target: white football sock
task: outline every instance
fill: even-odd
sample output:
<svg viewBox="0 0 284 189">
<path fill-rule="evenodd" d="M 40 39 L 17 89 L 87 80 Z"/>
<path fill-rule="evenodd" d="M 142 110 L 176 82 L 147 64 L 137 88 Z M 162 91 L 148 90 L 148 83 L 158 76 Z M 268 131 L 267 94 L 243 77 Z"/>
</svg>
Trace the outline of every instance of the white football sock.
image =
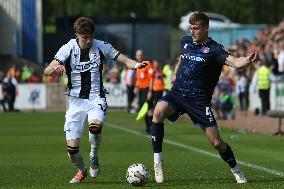
<svg viewBox="0 0 284 189">
<path fill-rule="evenodd" d="M 233 168 L 230 169 L 234 172 L 240 172 L 240 168 L 238 164 Z"/>
<path fill-rule="evenodd" d="M 154 164 L 157 164 L 163 161 L 162 154 L 162 152 L 158 153 L 154 153 Z"/>
<path fill-rule="evenodd" d="M 95 134 L 89 133 L 89 141 L 91 145 L 90 157 L 97 157 L 99 148 L 102 140 L 102 134 Z"/>
<path fill-rule="evenodd" d="M 79 152 L 75 154 L 69 154 L 68 152 L 68 155 L 73 165 L 81 171 L 85 171 L 86 169 L 86 167 L 83 160 L 82 154 Z"/>
</svg>

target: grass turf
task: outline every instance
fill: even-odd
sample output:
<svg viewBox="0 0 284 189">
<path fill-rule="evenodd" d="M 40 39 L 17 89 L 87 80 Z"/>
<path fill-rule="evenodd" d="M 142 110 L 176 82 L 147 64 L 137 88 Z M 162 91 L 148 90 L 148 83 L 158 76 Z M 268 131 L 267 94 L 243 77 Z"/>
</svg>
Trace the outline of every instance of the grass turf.
<svg viewBox="0 0 284 189">
<path fill-rule="evenodd" d="M 227 165 L 220 159 L 199 153 L 182 147 L 164 143 L 163 149 L 164 153 L 166 182 L 162 184 L 156 184 L 153 177 L 151 140 L 143 134 L 144 128 L 143 121 L 139 122 L 134 121 L 136 116 L 127 113 L 114 111 L 109 113 L 103 132 L 103 141 L 100 151 L 101 174 L 97 179 L 87 178 L 79 185 L 71 186 L 67 183 L 74 175 L 76 171 L 68 160 L 66 149 L 65 134 L 63 130 L 64 118 L 64 113 L 60 112 L 48 113 L 37 112 L 23 113 L 0 113 L 0 120 L 0 188 L 101 188 L 133 188 L 126 181 L 125 177 L 126 169 L 133 163 L 143 163 L 150 171 L 150 181 L 143 187 L 183 188 L 215 189 L 226 188 L 284 188 L 284 177 L 246 166 L 241 166 L 249 179 L 249 183 L 244 185 L 237 185 Z M 284 163 L 283 138 L 253 133 L 246 133 L 231 129 L 221 128 L 222 138 L 230 144 L 238 160 L 274 170 L 284 173 Z M 204 150 L 217 155 L 216 151 L 210 146 L 207 139 L 200 129 L 193 126 L 189 121 L 179 121 L 173 125 L 166 123 L 165 134 L 165 139 L 181 144 Z M 80 147 L 87 165 L 89 149 L 87 133 L 85 131 Z M 125 127 L 129 132 L 120 129 Z"/>
</svg>

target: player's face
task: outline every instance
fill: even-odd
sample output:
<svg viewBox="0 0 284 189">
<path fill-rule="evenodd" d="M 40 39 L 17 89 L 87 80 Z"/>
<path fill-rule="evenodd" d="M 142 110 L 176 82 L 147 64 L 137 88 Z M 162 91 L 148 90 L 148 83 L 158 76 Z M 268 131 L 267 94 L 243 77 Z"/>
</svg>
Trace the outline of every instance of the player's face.
<svg viewBox="0 0 284 189">
<path fill-rule="evenodd" d="M 208 26 L 203 24 L 200 24 L 198 21 L 197 23 L 191 24 L 189 24 L 189 28 L 192 36 L 193 42 L 197 43 L 201 43 L 205 42 L 208 38 Z"/>
<path fill-rule="evenodd" d="M 93 43 L 94 34 L 93 36 L 93 34 L 76 34 L 77 37 L 79 41 L 79 44 L 82 49 L 86 49 L 91 47 Z"/>
</svg>

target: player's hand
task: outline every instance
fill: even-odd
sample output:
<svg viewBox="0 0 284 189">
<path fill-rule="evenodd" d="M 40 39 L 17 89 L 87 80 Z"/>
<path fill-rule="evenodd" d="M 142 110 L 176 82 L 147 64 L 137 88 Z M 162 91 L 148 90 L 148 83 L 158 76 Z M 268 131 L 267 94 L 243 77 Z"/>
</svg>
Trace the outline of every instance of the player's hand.
<svg viewBox="0 0 284 189">
<path fill-rule="evenodd" d="M 64 66 L 62 65 L 55 65 L 53 68 L 54 71 L 53 74 L 60 75 L 60 76 L 64 74 L 65 72 L 66 71 Z"/>
<path fill-rule="evenodd" d="M 135 69 L 141 69 L 146 67 L 150 62 L 148 61 L 144 61 L 140 63 L 138 63 L 135 65 Z"/>
<path fill-rule="evenodd" d="M 259 56 L 258 52 L 254 51 L 253 53 L 249 54 L 247 58 L 248 58 L 248 62 L 250 63 L 253 62 L 254 63 L 259 61 Z"/>
</svg>

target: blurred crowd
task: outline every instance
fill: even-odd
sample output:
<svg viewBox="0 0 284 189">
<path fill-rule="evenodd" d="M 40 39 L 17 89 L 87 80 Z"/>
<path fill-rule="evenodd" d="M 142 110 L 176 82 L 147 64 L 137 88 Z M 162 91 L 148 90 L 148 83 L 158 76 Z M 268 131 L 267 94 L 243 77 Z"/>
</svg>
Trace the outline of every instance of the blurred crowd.
<svg viewBox="0 0 284 189">
<path fill-rule="evenodd" d="M 227 48 L 230 53 L 236 57 L 246 56 L 254 50 L 258 51 L 260 55 L 260 61 L 256 64 L 251 65 L 250 67 L 243 70 L 237 70 L 227 66 L 224 66 L 219 82 L 216 88 L 213 100 L 213 106 L 217 113 L 217 118 L 222 119 L 226 119 L 230 116 L 234 120 L 236 111 L 238 108 L 242 115 L 246 115 L 250 103 L 249 100 L 249 86 L 253 86 L 255 94 L 257 91 L 261 102 L 261 106 L 255 110 L 255 114 L 266 115 L 270 107 L 270 102 L 269 98 L 271 81 L 276 81 L 283 80 L 284 72 L 284 19 L 276 26 L 269 27 L 258 33 L 255 40 L 251 41 L 243 39 L 237 40 L 235 44 Z"/>
<path fill-rule="evenodd" d="M 234 119 L 236 115 L 236 110 L 240 111 L 242 115 L 246 115 L 249 105 L 249 86 L 255 83 L 257 89 L 260 94 L 261 104 L 260 110 L 255 111 L 264 115 L 270 109 L 269 98 L 269 92 L 270 84 L 260 86 L 261 82 L 256 80 L 268 76 L 266 79 L 271 81 L 271 78 L 283 78 L 284 74 L 284 20 L 277 25 L 269 27 L 258 33 L 254 41 L 250 41 L 243 39 L 238 39 L 234 45 L 227 47 L 227 49 L 234 57 L 246 56 L 254 50 L 259 52 L 261 61 L 259 63 L 252 65 L 248 68 L 241 70 L 234 69 L 228 66 L 224 66 L 220 78 L 219 82 L 214 92 L 212 103 L 218 119 L 225 119 L 230 118 Z M 0 81 L 2 84 L 2 94 L 1 105 L 4 111 L 8 110 L 13 111 L 13 106 L 17 93 L 17 87 L 18 83 L 61 83 L 66 84 L 67 80 L 65 76 L 61 77 L 55 76 L 42 76 L 41 71 L 36 71 L 34 67 L 27 61 L 20 65 L 14 64 L 9 67 L 6 73 L 0 72 Z M 114 84 L 123 83 L 127 86 L 128 96 L 128 106 L 127 108 L 129 112 L 137 112 L 141 105 L 133 104 L 133 100 L 135 96 L 139 96 L 137 91 L 137 78 L 138 74 L 135 71 L 124 68 L 119 64 L 114 64 L 110 67 L 106 66 L 104 70 L 103 79 L 104 82 L 109 82 Z M 161 77 L 161 80 L 152 83 L 153 87 L 166 91 L 170 89 L 171 85 L 171 79 L 176 61 L 176 57 L 174 60 L 170 60 L 161 63 L 156 60 L 151 60 L 151 68 L 153 71 L 152 77 L 154 81 L 155 77 Z M 163 87 L 156 87 L 159 85 L 163 85 Z M 6 108 L 5 104 L 9 105 Z"/>
</svg>

